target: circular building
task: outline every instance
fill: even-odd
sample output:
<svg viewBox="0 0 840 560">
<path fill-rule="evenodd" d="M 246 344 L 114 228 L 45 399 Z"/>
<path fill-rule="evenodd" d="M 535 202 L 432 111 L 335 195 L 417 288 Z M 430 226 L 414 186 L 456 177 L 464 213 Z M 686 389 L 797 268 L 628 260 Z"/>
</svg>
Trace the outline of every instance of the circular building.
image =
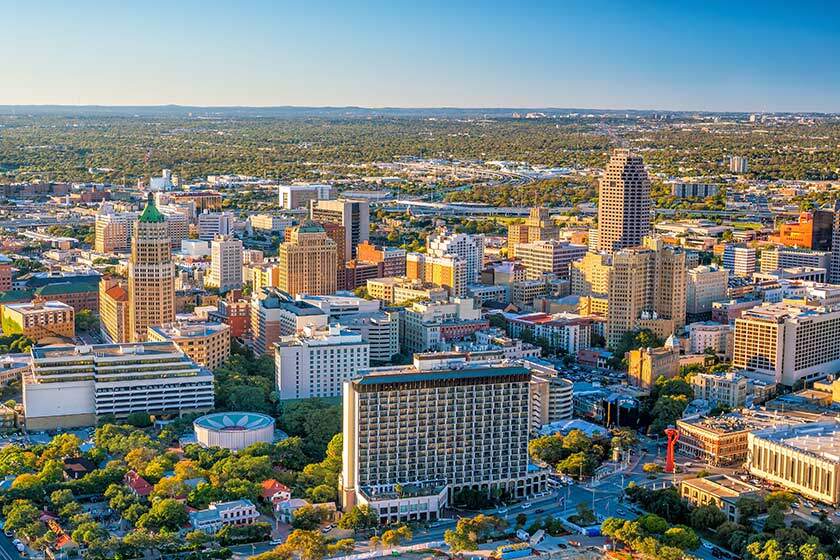
<svg viewBox="0 0 840 560">
<path fill-rule="evenodd" d="M 206 415 L 194 420 L 194 432 L 198 443 L 206 447 L 220 447 L 235 451 L 259 442 L 273 443 L 275 422 L 271 416 L 249 412 L 220 412 Z"/>
</svg>

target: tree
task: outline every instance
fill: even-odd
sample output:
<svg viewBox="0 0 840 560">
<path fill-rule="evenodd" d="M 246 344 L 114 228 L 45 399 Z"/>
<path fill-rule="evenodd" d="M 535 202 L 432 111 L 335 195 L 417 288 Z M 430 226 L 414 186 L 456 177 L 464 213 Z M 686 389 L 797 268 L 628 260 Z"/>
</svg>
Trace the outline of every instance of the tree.
<svg viewBox="0 0 840 560">
<path fill-rule="evenodd" d="M 662 542 L 667 546 L 678 548 L 684 551 L 693 550 L 700 546 L 700 542 L 699 538 L 694 531 L 689 528 L 682 526 L 678 526 L 667 529 L 664 533 Z"/>
<path fill-rule="evenodd" d="M 156 531 L 163 529 L 174 531 L 178 531 L 188 520 L 188 516 L 184 504 L 174 499 L 168 498 L 155 500 L 149 510 L 139 518 L 136 524 L 138 528 L 146 529 Z"/>
<path fill-rule="evenodd" d="M 349 554 L 353 552 L 355 545 L 355 541 L 349 538 L 347 539 L 341 539 L 331 544 L 327 544 L 327 551 L 330 556 L 333 556 Z"/>
<path fill-rule="evenodd" d="M 343 529 L 348 529 L 358 531 L 366 530 L 376 526 L 379 520 L 377 514 L 368 505 L 364 504 L 359 506 L 355 506 L 342 516 L 337 525 Z"/>
<path fill-rule="evenodd" d="M 330 514 L 329 510 L 325 507 L 319 507 L 306 504 L 294 511 L 291 524 L 293 528 L 308 531 L 317 528 Z"/>
<path fill-rule="evenodd" d="M 413 535 L 410 529 L 406 525 L 402 525 L 395 529 L 388 530 L 383 533 L 380 538 L 383 545 L 390 547 L 398 546 L 400 544 L 405 541 L 411 540 Z"/>
<path fill-rule="evenodd" d="M 769 511 L 773 507 L 779 507 L 783 512 L 788 510 L 796 500 L 796 497 L 791 493 L 787 491 L 775 491 L 767 494 L 764 499 L 765 505 Z"/>
<path fill-rule="evenodd" d="M 764 531 L 773 534 L 778 530 L 786 527 L 784 511 L 778 504 L 775 504 L 768 509 L 768 514 L 765 520 Z"/>
<path fill-rule="evenodd" d="M 580 502 L 576 505 L 577 517 L 576 522 L 578 525 L 587 526 L 592 524 L 596 522 L 596 516 L 592 510 L 586 502 Z"/>
<path fill-rule="evenodd" d="M 695 508 L 690 514 L 691 526 L 698 530 L 702 531 L 715 530 L 727 521 L 727 515 L 714 505 L 708 504 Z"/>
<path fill-rule="evenodd" d="M 272 454 L 272 459 L 287 469 L 299 471 L 303 469 L 310 461 L 303 449 L 302 444 L 302 439 L 298 436 L 291 436 L 275 444 Z"/>
<path fill-rule="evenodd" d="M 559 434 L 545 436 L 537 438 L 529 442 L 528 448 L 530 456 L 538 463 L 554 466 L 567 456 L 567 452 L 563 445 L 563 436 Z"/>
<path fill-rule="evenodd" d="M 743 522 L 747 522 L 754 517 L 764 512 L 765 510 L 764 502 L 760 499 L 750 495 L 739 498 L 735 505 Z"/>
<path fill-rule="evenodd" d="M 489 535 L 494 531 L 498 531 L 507 526 L 506 520 L 495 517 L 480 514 L 472 518 L 460 518 L 454 529 L 447 530 L 444 535 L 444 540 L 453 553 L 464 551 L 476 550 L 478 543 Z"/>
<path fill-rule="evenodd" d="M 643 472 L 648 473 L 659 473 L 663 471 L 662 466 L 656 463 L 645 463 L 643 466 Z"/>
<path fill-rule="evenodd" d="M 291 532 L 284 544 L 297 554 L 300 560 L 320 560 L 325 557 L 327 550 L 325 540 L 322 534 L 318 531 L 297 530 Z"/>
<path fill-rule="evenodd" d="M 523 527 L 527 521 L 527 515 L 523 513 L 519 513 L 516 517 L 516 525 L 519 527 Z"/>
<path fill-rule="evenodd" d="M 139 428 L 146 428 L 151 426 L 152 424 L 151 418 L 149 414 L 142 412 L 136 412 L 130 414 L 126 417 L 125 422 L 130 425 Z"/>
</svg>

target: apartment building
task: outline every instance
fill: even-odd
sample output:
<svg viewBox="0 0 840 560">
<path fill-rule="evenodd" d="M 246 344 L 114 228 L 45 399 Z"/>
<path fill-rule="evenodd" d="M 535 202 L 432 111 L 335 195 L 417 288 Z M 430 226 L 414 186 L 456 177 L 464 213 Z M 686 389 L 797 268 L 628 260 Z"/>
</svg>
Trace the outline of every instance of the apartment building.
<svg viewBox="0 0 840 560">
<path fill-rule="evenodd" d="M 35 342 L 54 337 L 72 339 L 75 335 L 75 313 L 73 307 L 58 301 L 47 301 L 42 298 L 37 298 L 28 303 L 14 303 L 2 305 L 2 321 L 3 335 L 22 334 Z"/>
<path fill-rule="evenodd" d="M 85 346 L 53 346 L 32 348 L 32 373 L 23 379 L 23 399 L 27 428 L 31 430 L 48 430 L 96 425 L 97 417 L 105 415 L 124 417 L 134 412 L 168 415 L 211 410 L 214 404 L 213 374 L 198 366 L 172 342 L 147 342 L 134 344 L 112 344 Z"/>
<path fill-rule="evenodd" d="M 275 357 L 277 388 L 281 399 L 294 399 L 318 397 L 333 397 L 340 396 L 343 382 L 357 375 L 359 371 L 369 367 L 369 344 L 364 342 L 361 335 L 335 325 L 321 328 L 305 327 L 301 334 L 282 337 L 275 345 Z"/>
<path fill-rule="evenodd" d="M 489 322 L 482 317 L 481 311 L 470 298 L 462 299 L 456 298 L 448 302 L 416 302 L 410 307 L 404 310 L 400 323 L 402 348 L 407 353 L 424 352 L 438 349 L 441 344 L 447 341 L 461 339 L 478 331 L 489 327 Z"/>
<path fill-rule="evenodd" d="M 527 449 L 531 425 L 529 396 L 531 375 L 527 367 L 498 366 L 449 370 L 419 371 L 413 368 L 381 368 L 344 383 L 343 460 L 339 488 L 341 502 L 345 512 L 356 505 L 368 505 L 383 523 L 418 520 L 436 520 L 460 490 L 469 488 L 490 494 L 495 491 L 503 491 L 514 497 L 525 498 L 546 488 L 546 472 L 530 466 Z"/>
<path fill-rule="evenodd" d="M 450 255 L 439 257 L 434 257 L 421 253 L 407 253 L 406 258 L 406 277 L 410 280 L 418 280 L 425 283 L 430 283 L 447 289 L 451 297 L 465 297 L 468 283 L 467 265 L 466 261 L 455 255 Z"/>
<path fill-rule="evenodd" d="M 230 326 L 214 322 L 179 321 L 172 324 L 150 327 L 148 341 L 172 341 L 192 360 L 199 365 L 213 371 L 224 363 L 230 355 Z"/>
<path fill-rule="evenodd" d="M 719 373 L 698 373 L 691 377 L 691 384 L 696 398 L 705 400 L 713 405 L 720 404 L 735 409 L 744 406 L 747 397 L 748 387 L 748 378 L 731 371 Z"/>
<path fill-rule="evenodd" d="M 521 261 L 526 271 L 526 279 L 542 279 L 547 276 L 565 279 L 569 279 L 572 262 L 581 259 L 587 253 L 588 249 L 585 245 L 576 245 L 556 240 L 547 240 L 518 245 L 516 251 L 517 256 Z"/>
<path fill-rule="evenodd" d="M 783 304 L 772 304 L 754 307 L 742 313 L 741 317 L 735 320 L 733 352 L 733 368 L 746 370 L 760 379 L 769 383 L 779 383 L 791 387 L 802 381 L 812 381 L 840 371 L 840 310 L 827 308 L 796 307 Z"/>
<path fill-rule="evenodd" d="M 478 235 L 443 233 L 436 233 L 426 238 L 426 254 L 430 257 L 445 257 L 454 255 L 466 264 L 466 283 L 476 283 L 480 277 L 480 273 L 483 268 L 484 254 L 484 236 Z M 456 294 L 460 297 L 465 294 Z"/>
</svg>

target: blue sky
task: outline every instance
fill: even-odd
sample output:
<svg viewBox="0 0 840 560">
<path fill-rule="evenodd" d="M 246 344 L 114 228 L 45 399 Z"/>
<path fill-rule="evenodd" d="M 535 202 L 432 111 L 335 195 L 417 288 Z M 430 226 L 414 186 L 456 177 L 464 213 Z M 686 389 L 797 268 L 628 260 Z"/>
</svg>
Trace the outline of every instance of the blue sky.
<svg viewBox="0 0 840 560">
<path fill-rule="evenodd" d="M 0 62 L 0 104 L 213 105 L 340 105 L 419 107 L 562 107 L 761 111 L 840 111 L 840 2 L 766 2 L 544 1 L 368 1 L 145 0 L 136 2 L 0 0 Z"/>
</svg>

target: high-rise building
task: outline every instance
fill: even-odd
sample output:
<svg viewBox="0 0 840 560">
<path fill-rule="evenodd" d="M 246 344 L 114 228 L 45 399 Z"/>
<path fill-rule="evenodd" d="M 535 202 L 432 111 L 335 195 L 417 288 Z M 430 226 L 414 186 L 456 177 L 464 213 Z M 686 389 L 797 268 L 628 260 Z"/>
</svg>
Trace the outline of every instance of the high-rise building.
<svg viewBox="0 0 840 560">
<path fill-rule="evenodd" d="M 27 428 L 31 430 L 49 430 L 95 425 L 98 417 L 112 415 L 123 418 L 134 412 L 168 415 L 211 410 L 214 405 L 213 374 L 195 364 L 173 342 L 149 342 L 138 344 L 113 344 L 81 346 L 46 346 L 32 349 L 32 372 L 23 379 L 23 399 Z"/>
<path fill-rule="evenodd" d="M 529 217 L 525 219 L 524 223 L 513 223 L 508 226 L 508 237 L 507 244 L 508 252 L 507 256 L 512 259 L 516 257 L 516 246 L 520 244 L 530 243 L 539 241 L 559 239 L 559 229 L 554 223 L 547 208 L 539 207 L 530 208 Z"/>
<path fill-rule="evenodd" d="M 739 174 L 743 174 L 748 172 L 748 158 L 745 156 L 729 156 L 729 169 L 731 173 Z"/>
<path fill-rule="evenodd" d="M 305 327 L 319 328 L 324 327 L 328 324 L 329 315 L 317 307 L 304 301 L 295 300 L 276 290 L 266 289 L 253 292 L 250 303 L 251 337 L 253 351 L 259 356 L 273 353 L 273 343 L 278 342 L 282 336 L 288 336 L 302 332 Z"/>
<path fill-rule="evenodd" d="M 840 284 L 840 208 L 835 209 L 833 228 L 832 243 L 829 276 L 828 282 L 832 284 Z"/>
<path fill-rule="evenodd" d="M 220 366 L 230 355 L 230 329 L 228 325 L 212 322 L 201 322 L 179 321 L 173 324 L 151 327 L 149 331 L 149 341 L 171 341 L 192 360 L 200 366 L 213 370 Z"/>
<path fill-rule="evenodd" d="M 834 213 L 830 210 L 815 210 L 801 213 L 797 223 L 780 224 L 779 235 L 780 242 L 785 246 L 822 251 L 830 250 L 832 243 Z"/>
<path fill-rule="evenodd" d="M 278 253 L 279 273 L 279 289 L 291 295 L 304 293 L 311 294 L 330 294 L 336 292 L 337 254 L 336 243 L 328 237 L 323 227 L 312 221 L 290 229 L 288 240 L 280 244 Z"/>
<path fill-rule="evenodd" d="M 801 267 L 806 268 L 822 268 L 828 271 L 830 269 L 831 255 L 831 251 L 818 251 L 798 248 L 774 247 L 776 248 L 766 249 L 761 252 L 760 263 L 760 271 L 763 273 L 770 273 L 780 269 Z"/>
<path fill-rule="evenodd" d="M 651 389 L 659 377 L 670 379 L 678 375 L 680 367 L 679 363 L 680 351 L 678 346 L 667 342 L 664 346 L 656 348 L 642 348 L 631 350 L 627 353 L 628 368 L 627 377 L 630 384 L 645 389 Z"/>
<path fill-rule="evenodd" d="M 287 210 L 292 210 L 300 208 L 308 208 L 311 200 L 327 200 L 331 198 L 331 186 L 326 184 L 306 184 L 302 185 L 281 185 L 278 187 L 279 203 L 280 207 Z"/>
<path fill-rule="evenodd" d="M 531 279 L 542 279 L 548 276 L 564 279 L 569 279 L 571 263 L 584 257 L 589 249 L 583 245 L 576 245 L 556 240 L 547 240 L 517 245 L 516 254 L 521 261 L 526 270 L 526 278 Z"/>
<path fill-rule="evenodd" d="M 723 262 L 723 267 L 729 271 L 731 276 L 750 278 L 756 270 L 756 250 L 745 245 L 733 244 L 729 244 L 724 247 Z"/>
<path fill-rule="evenodd" d="M 68 338 L 72 339 L 75 335 L 75 315 L 73 307 L 59 301 L 48 301 L 37 297 L 29 303 L 10 303 L 2 305 L 3 335 L 21 334 L 36 342 L 50 338 Z"/>
<path fill-rule="evenodd" d="M 129 248 L 132 235 L 133 225 L 138 216 L 137 212 L 116 212 L 113 205 L 108 202 L 103 202 L 96 215 L 94 227 L 94 251 L 98 253 L 126 252 Z"/>
<path fill-rule="evenodd" d="M 726 300 L 729 274 L 726 269 L 706 265 L 688 269 L 686 281 L 686 294 L 687 298 L 686 313 L 693 315 L 711 313 L 713 302 Z"/>
<path fill-rule="evenodd" d="M 347 287 L 346 269 L 346 263 L 351 259 L 347 255 L 346 239 L 344 226 L 330 222 L 321 222 L 317 224 L 324 228 L 327 237 L 335 243 L 337 256 L 336 259 L 336 290 L 354 289 Z"/>
<path fill-rule="evenodd" d="M 99 304 L 100 330 L 105 340 L 112 343 L 122 343 L 130 341 L 129 311 L 129 297 L 127 288 L 120 280 L 112 278 L 102 278 L 99 287 Z"/>
<path fill-rule="evenodd" d="M 386 278 L 401 276 L 405 276 L 406 272 L 406 251 L 400 248 L 387 246 L 379 247 L 372 245 L 369 241 L 365 241 L 357 246 L 357 260 L 362 262 L 382 264 L 381 277 Z"/>
<path fill-rule="evenodd" d="M 129 333 L 131 342 L 141 342 L 147 339 L 149 327 L 171 323 L 175 318 L 175 268 L 171 256 L 171 244 L 165 217 L 157 209 L 151 195 L 145 208 L 135 224 L 128 270 L 129 316 Z"/>
<path fill-rule="evenodd" d="M 318 397 L 333 397 L 340 396 L 343 382 L 357 375 L 359 371 L 369 367 L 369 344 L 363 342 L 361 335 L 342 328 L 338 325 L 319 328 L 305 327 L 302 333 L 281 338 L 275 347 L 276 374 L 279 399 L 294 399 Z"/>
<path fill-rule="evenodd" d="M 12 272 L 13 260 L 4 255 L 0 255 L 0 292 L 7 291 L 12 289 Z"/>
<path fill-rule="evenodd" d="M 243 282 L 242 273 L 243 269 L 243 245 L 241 240 L 223 235 L 217 235 L 211 243 L 211 264 L 210 273 L 205 282 L 206 286 L 216 287 L 223 293 L 232 289 L 242 288 Z"/>
<path fill-rule="evenodd" d="M 612 253 L 623 248 L 641 246 L 643 238 L 650 232 L 651 210 L 650 181 L 641 156 L 633 155 L 626 149 L 615 149 L 600 180 L 598 211 L 599 250 Z"/>
<path fill-rule="evenodd" d="M 198 215 L 197 220 L 197 226 L 199 239 L 207 241 L 211 241 L 218 235 L 228 236 L 232 234 L 234 230 L 235 218 L 232 212 L 205 212 Z"/>
<path fill-rule="evenodd" d="M 840 310 L 825 308 L 796 307 L 783 304 L 771 304 L 754 307 L 745 311 L 735 321 L 732 366 L 737 369 L 751 371 L 751 376 L 770 383 L 779 383 L 791 387 L 802 381 L 812 381 L 840 371 Z"/>
<path fill-rule="evenodd" d="M 444 257 L 450 255 L 455 255 L 465 262 L 467 283 L 474 283 L 479 280 L 484 258 L 484 236 L 480 235 L 441 233 L 437 233 L 428 237 L 426 241 L 427 255 L 433 257 Z"/>
<path fill-rule="evenodd" d="M 361 243 L 369 239 L 370 221 L 369 201 L 342 199 L 338 200 L 310 200 L 310 220 L 320 223 L 328 222 L 343 226 L 345 231 L 345 258 L 349 260 L 356 257 L 356 247 Z"/>
<path fill-rule="evenodd" d="M 171 246 L 174 250 L 180 248 L 182 241 L 189 238 L 190 219 L 188 210 L 180 206 L 166 205 L 158 208 L 159 212 L 164 215 L 168 236 L 171 241 Z"/>
<path fill-rule="evenodd" d="M 435 520 L 462 489 L 478 489 L 486 493 L 505 492 L 516 498 L 525 498 L 546 488 L 546 471 L 530 467 L 527 448 L 531 426 L 529 389 L 532 374 L 525 367 L 505 365 L 451 370 L 418 370 L 412 367 L 380 369 L 344 383 L 343 458 L 339 489 L 341 502 L 345 512 L 356 505 L 368 505 L 382 523 L 417 520 Z"/>
<path fill-rule="evenodd" d="M 454 255 L 450 255 L 439 257 L 432 257 L 422 253 L 407 253 L 406 258 L 406 275 L 409 280 L 418 280 L 425 283 L 429 283 L 446 288 L 452 297 L 465 297 L 468 283 L 466 261 Z"/>
</svg>

